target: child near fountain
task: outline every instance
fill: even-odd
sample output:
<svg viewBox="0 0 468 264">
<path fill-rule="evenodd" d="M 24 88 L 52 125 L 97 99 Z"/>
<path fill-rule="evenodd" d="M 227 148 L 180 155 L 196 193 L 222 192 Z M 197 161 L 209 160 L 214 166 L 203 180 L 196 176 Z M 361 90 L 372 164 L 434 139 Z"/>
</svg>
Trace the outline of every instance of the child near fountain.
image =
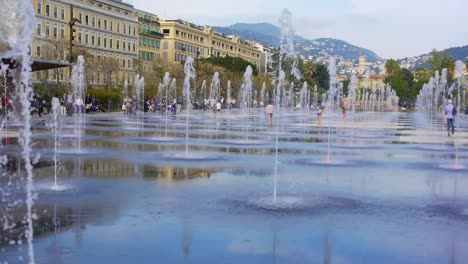
<svg viewBox="0 0 468 264">
<path fill-rule="evenodd" d="M 269 118 L 269 124 L 272 125 L 273 116 L 274 108 L 272 104 L 272 101 L 270 100 L 269 104 L 266 106 L 265 111 L 268 114 Z"/>
<path fill-rule="evenodd" d="M 320 106 L 317 112 L 317 116 L 318 126 L 321 127 L 322 125 L 322 120 L 324 109 L 325 111 L 324 107 L 321 106 L 321 108 Z"/>
</svg>

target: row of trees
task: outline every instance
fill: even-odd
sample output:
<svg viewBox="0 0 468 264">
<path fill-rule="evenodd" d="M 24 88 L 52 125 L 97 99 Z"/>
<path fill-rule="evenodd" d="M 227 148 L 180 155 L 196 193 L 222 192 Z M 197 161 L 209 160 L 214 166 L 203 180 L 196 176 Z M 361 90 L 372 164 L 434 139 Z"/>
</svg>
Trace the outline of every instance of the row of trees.
<svg viewBox="0 0 468 264">
<path fill-rule="evenodd" d="M 447 70 L 448 87 L 454 82 L 455 62 L 451 56 L 446 52 L 438 52 L 437 50 L 433 50 L 432 55 L 428 62 L 428 67 L 420 67 L 412 72 L 407 69 L 401 68 L 397 61 L 391 59 L 387 60 L 385 66 L 387 75 L 385 82 L 390 84 L 400 98 L 400 102 L 408 104 L 412 104 L 415 102 L 416 98 L 424 84 L 429 82 L 430 78 L 434 76 L 435 71 L 441 72 L 445 67 Z"/>
<path fill-rule="evenodd" d="M 130 80 L 137 73 L 145 77 L 146 84 L 145 89 L 145 96 L 151 96 L 156 95 L 165 73 L 169 72 L 172 78 L 178 79 L 178 94 L 182 94 L 182 88 L 184 76 L 184 70 L 183 63 L 170 63 L 158 58 L 152 61 L 147 61 L 136 59 L 131 61 L 131 69 L 127 63 L 126 69 L 122 69 L 121 62 L 114 58 L 108 57 L 94 57 L 86 48 L 77 46 L 74 51 L 74 59 L 79 55 L 85 56 L 86 66 L 86 81 L 89 91 L 103 98 L 105 93 L 115 101 L 116 93 L 122 95 L 124 79 Z M 249 62 L 240 58 L 229 57 L 217 58 L 204 58 L 196 61 L 197 78 L 194 83 L 196 87 L 196 95 L 200 96 L 201 83 L 205 80 L 209 88 L 214 73 L 219 72 L 223 97 L 227 95 L 227 82 L 231 81 L 233 96 L 237 98 L 239 89 L 243 82 L 243 75 L 248 65 L 254 69 L 254 87 L 259 93 L 263 83 L 267 83 L 267 91 L 272 91 L 271 81 L 278 73 L 279 50 L 275 50 L 273 57 L 274 61 L 273 67 L 268 69 L 269 74 L 259 74 L 256 66 Z M 286 76 L 286 81 L 295 83 L 298 90 L 302 87 L 302 83 L 306 81 L 311 89 L 316 86 L 323 92 L 328 89 L 329 75 L 325 65 L 283 57 L 282 62 L 282 68 L 287 73 L 291 72 L 292 65 L 296 62 L 298 68 L 302 73 L 301 79 L 297 79 L 292 75 Z M 37 78 L 40 84 L 35 86 L 37 91 L 64 94 L 68 88 L 67 82 L 59 82 L 64 76 L 63 72 L 68 69 L 56 69 L 38 73 Z M 44 41 L 38 58 L 50 61 L 62 61 L 66 59 L 65 55 L 68 53 L 68 40 L 51 38 Z M 99 88 L 108 92 L 102 93 L 98 92 Z M 122 78 L 122 71 L 126 72 L 125 78 Z M 131 84 L 128 90 L 132 90 Z"/>
</svg>

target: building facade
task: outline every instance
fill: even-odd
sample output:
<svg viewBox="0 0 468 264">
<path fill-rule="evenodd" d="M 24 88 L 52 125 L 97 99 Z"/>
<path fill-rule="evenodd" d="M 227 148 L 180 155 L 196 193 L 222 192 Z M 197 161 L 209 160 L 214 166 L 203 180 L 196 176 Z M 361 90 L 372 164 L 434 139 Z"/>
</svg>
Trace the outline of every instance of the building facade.
<svg viewBox="0 0 468 264">
<path fill-rule="evenodd" d="M 153 61 L 157 58 L 160 58 L 160 49 L 161 41 L 164 35 L 161 33 L 160 26 L 160 21 L 159 17 L 153 14 L 140 10 L 136 10 L 135 13 L 138 19 L 139 25 L 138 24 L 139 40 L 139 59 L 143 61 Z"/>
<path fill-rule="evenodd" d="M 262 52 L 258 50 L 255 46 L 235 36 L 228 36 L 215 32 L 212 28 L 199 26 L 190 23 L 182 20 L 169 20 L 165 21 L 161 21 L 161 27 L 164 37 L 161 44 L 161 58 L 169 62 L 180 62 L 185 61 L 188 56 L 195 58 L 224 57 L 226 56 L 239 57 L 248 61 L 259 67 L 260 65 L 260 56 Z"/>
<path fill-rule="evenodd" d="M 91 56 L 98 59 L 112 59 L 117 65 L 116 73 L 112 77 L 112 82 L 116 84 L 122 84 L 124 80 L 133 81 L 134 70 L 133 61 L 138 58 L 138 21 L 135 16 L 133 6 L 125 3 L 120 0 L 32 0 L 35 9 L 36 27 L 34 38 L 31 48 L 33 58 L 57 61 L 68 61 L 69 57 L 70 30 L 69 23 L 73 17 L 78 19 L 74 26 L 74 50 L 84 50 Z M 61 69 L 57 77 L 56 72 L 47 74 L 51 81 L 61 81 L 68 82 L 69 78 L 67 69 Z M 102 84 L 105 79 L 98 70 L 90 76 L 92 84 Z M 50 54 L 50 47 L 56 47 L 55 54 Z M 36 81 L 40 78 L 36 75 Z"/>
</svg>

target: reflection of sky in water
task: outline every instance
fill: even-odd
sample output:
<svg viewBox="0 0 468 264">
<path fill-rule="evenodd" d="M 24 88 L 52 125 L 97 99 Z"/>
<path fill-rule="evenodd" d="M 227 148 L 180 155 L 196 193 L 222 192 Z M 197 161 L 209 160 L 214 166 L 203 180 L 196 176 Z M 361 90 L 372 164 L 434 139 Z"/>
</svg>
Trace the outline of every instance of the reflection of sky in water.
<svg viewBox="0 0 468 264">
<path fill-rule="evenodd" d="M 328 155 L 328 128 L 317 128 L 310 114 L 285 114 L 285 124 L 280 133 L 278 190 L 280 205 L 272 206 L 274 131 L 268 130 L 266 117 L 261 114 L 255 115 L 251 127 L 245 126 L 247 115 L 229 115 L 216 121 L 211 112 L 192 118 L 189 139 L 189 154 L 185 160 L 185 116 L 171 117 L 166 128 L 164 115 L 147 118 L 143 130 L 136 129 L 140 123 L 117 116 L 122 120 L 101 119 L 99 115 L 88 120 L 87 136 L 83 138 L 82 147 L 89 155 L 74 155 L 72 150 L 76 143 L 71 137 L 60 137 L 61 145 L 59 179 L 60 191 L 52 191 L 53 170 L 48 162 L 53 139 L 43 136 L 35 138 L 43 156 L 35 171 L 36 188 L 39 193 L 35 208 L 39 218 L 35 243 L 36 263 L 355 263 L 445 263 L 453 259 L 453 263 L 465 263 L 468 257 L 468 183 L 465 171 L 442 170 L 439 165 L 467 164 L 468 144 L 459 139 L 449 142 L 421 124 L 421 116 L 413 114 L 381 114 L 377 116 L 357 114 L 355 126 L 336 120 L 332 130 L 330 154 L 331 159 L 344 165 L 320 164 Z M 26 256 L 25 246 L 0 244 L 0 260 L 19 264 L 18 256 Z M 9 158 L 14 160 L 13 150 Z"/>
</svg>

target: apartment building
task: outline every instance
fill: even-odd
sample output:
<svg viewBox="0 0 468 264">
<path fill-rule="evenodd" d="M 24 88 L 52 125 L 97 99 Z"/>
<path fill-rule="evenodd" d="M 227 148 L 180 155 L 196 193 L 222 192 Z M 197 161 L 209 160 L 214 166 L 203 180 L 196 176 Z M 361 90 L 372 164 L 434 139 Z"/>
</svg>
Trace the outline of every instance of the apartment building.
<svg viewBox="0 0 468 264">
<path fill-rule="evenodd" d="M 260 56 L 261 52 L 253 45 L 235 36 L 228 36 L 215 32 L 212 28 L 204 26 L 198 26 L 182 20 L 167 20 L 161 22 L 161 29 L 164 36 L 161 47 L 161 57 L 168 62 L 182 62 L 189 56 L 196 58 L 222 57 L 226 56 L 239 57 L 244 59 L 260 67 Z"/>
<path fill-rule="evenodd" d="M 118 0 L 32 0 L 35 9 L 36 23 L 35 35 L 31 48 L 33 58 L 57 61 L 67 61 L 69 54 L 70 29 L 69 22 L 74 17 L 82 23 L 75 23 L 74 42 L 74 49 L 83 49 L 96 58 L 112 58 L 118 62 L 118 73 L 112 78 L 114 83 L 122 84 L 124 80 L 132 81 L 134 73 L 133 60 L 138 58 L 139 51 L 138 38 L 138 20 L 135 16 L 133 6 Z M 48 74 L 51 80 L 68 81 L 69 77 L 66 69 L 58 70 L 59 77 Z M 92 83 L 99 84 L 103 82 L 103 77 L 97 72 L 92 78 Z M 51 42 L 52 47 L 56 46 L 55 54 L 50 54 Z M 58 71 L 53 71 L 55 75 Z"/>
</svg>

